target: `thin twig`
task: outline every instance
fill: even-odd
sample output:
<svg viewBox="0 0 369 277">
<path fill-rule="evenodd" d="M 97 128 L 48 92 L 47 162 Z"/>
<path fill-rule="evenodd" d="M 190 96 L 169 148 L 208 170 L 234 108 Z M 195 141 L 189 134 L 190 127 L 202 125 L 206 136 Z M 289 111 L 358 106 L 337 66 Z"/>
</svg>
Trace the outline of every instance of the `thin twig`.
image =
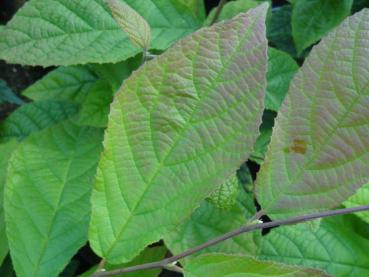
<svg viewBox="0 0 369 277">
<path fill-rule="evenodd" d="M 100 272 L 101 271 L 105 268 L 106 260 L 107 259 L 102 259 L 98 265 L 96 272 Z"/>
<path fill-rule="evenodd" d="M 170 265 L 163 266 L 163 268 L 169 271 L 178 272 L 176 273 L 181 273 L 183 274 L 184 272 L 182 268 L 176 265 L 172 264 Z"/>
<path fill-rule="evenodd" d="M 328 217 L 347 214 L 364 211 L 369 211 L 369 205 L 357 207 L 326 211 L 312 214 L 294 217 L 282 220 L 278 220 L 270 222 L 250 225 L 247 225 L 218 237 L 193 248 L 192 248 L 172 257 L 164 259 L 160 261 L 119 269 L 103 272 L 94 273 L 93 277 L 101 277 L 119 275 L 119 274 L 143 270 L 159 268 L 165 268 L 169 265 L 181 259 L 214 245 L 239 235 L 245 233 L 256 230 L 275 227 L 281 225 L 287 225 L 310 221 L 315 219 Z"/>
<path fill-rule="evenodd" d="M 226 0 L 220 0 L 220 1 L 217 8 L 216 12 L 210 24 L 211 25 L 213 25 L 218 19 L 225 4 L 226 4 Z"/>
</svg>

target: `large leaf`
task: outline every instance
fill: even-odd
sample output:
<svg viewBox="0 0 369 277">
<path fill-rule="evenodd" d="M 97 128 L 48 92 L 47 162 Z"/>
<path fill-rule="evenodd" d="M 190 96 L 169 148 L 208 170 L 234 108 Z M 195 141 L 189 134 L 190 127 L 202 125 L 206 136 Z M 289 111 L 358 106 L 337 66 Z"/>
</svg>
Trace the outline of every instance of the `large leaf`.
<svg viewBox="0 0 369 277">
<path fill-rule="evenodd" d="M 302 224 L 274 229 L 266 236 L 261 241 L 262 243 L 260 247 L 261 252 L 260 257 L 266 259 L 286 263 L 293 265 L 299 265 L 321 269 L 334 276 L 341 277 L 369 276 L 369 257 L 368 253 L 369 245 L 369 241 L 356 233 L 350 217 L 342 217 L 340 218 L 324 219 L 317 230 L 313 230 L 308 224 Z"/>
<path fill-rule="evenodd" d="M 106 264 L 104 267 L 105 270 L 112 270 L 127 267 L 138 265 L 141 265 L 145 263 L 154 262 L 158 261 L 164 258 L 168 250 L 163 246 L 157 247 L 148 247 L 143 251 L 134 259 L 130 263 L 114 265 Z M 161 270 L 159 269 L 153 269 L 149 270 L 146 270 L 127 273 L 116 275 L 118 277 L 157 277 Z M 81 277 L 89 277 L 97 271 L 98 266 L 96 265 L 89 270 L 78 276 Z"/>
<path fill-rule="evenodd" d="M 308 0 L 310 1 L 302 0 L 296 0 L 293 6 L 292 19 L 292 31 L 297 50 L 300 53 L 306 48 L 320 39 L 341 22 L 346 17 L 350 14 L 352 4 L 353 0 Z"/>
<path fill-rule="evenodd" d="M 252 196 L 242 193 L 238 203 L 229 209 L 225 210 L 217 207 L 207 200 L 203 201 L 200 207 L 192 214 L 190 218 L 178 226 L 164 238 L 165 243 L 169 249 L 173 254 L 177 254 L 206 242 L 217 237 L 241 227 L 246 224 L 248 220 L 254 215 L 255 211 Z M 234 237 L 221 243 L 206 249 L 181 261 L 183 263 L 193 258 L 197 255 L 203 253 L 212 253 L 216 252 L 220 253 L 237 254 L 257 254 L 257 242 L 260 238 L 261 233 L 254 232 Z"/>
<path fill-rule="evenodd" d="M 12 63 L 49 66 L 54 65 L 70 65 L 90 63 L 94 62 L 98 63 L 119 62 L 135 55 L 142 50 L 133 45 L 127 36 L 120 28 L 113 18 L 102 0 L 30 0 L 22 7 L 5 28 L 0 29 L 0 58 Z M 157 0 L 125 0 L 126 3 L 147 19 L 152 29 L 152 42 L 151 47 L 155 49 L 166 49 L 171 43 L 192 32 L 199 27 L 200 23 L 191 15 L 190 11 L 176 8 L 176 6 L 167 1 Z"/>
<path fill-rule="evenodd" d="M 273 48 L 268 48 L 268 69 L 267 78 L 268 82 L 265 103 L 265 108 L 278 112 L 288 90 L 290 82 L 293 77 L 298 69 L 299 68 L 296 62 L 286 53 Z"/>
<path fill-rule="evenodd" d="M 90 233 L 90 242 L 95 252 L 112 263 L 122 263 L 130 260 L 148 244 L 159 239 L 193 211 L 210 192 L 223 182 L 247 159 L 257 135 L 262 113 L 265 84 L 266 59 L 265 18 L 267 6 L 264 5 L 227 23 L 203 29 L 186 38 L 162 55 L 144 65 L 127 80 L 112 104 L 108 127 L 105 134 L 104 149 L 99 166 L 96 185 L 92 197 L 93 209 Z"/>
<path fill-rule="evenodd" d="M 66 119 L 76 114 L 78 110 L 78 106 L 73 103 L 65 101 L 60 101 L 46 100 L 44 101 L 34 102 L 21 106 L 0 124 L 0 140 L 7 140 L 12 138 L 23 139 L 32 133 L 42 130 Z"/>
<path fill-rule="evenodd" d="M 368 205 L 369 203 L 369 183 L 367 183 L 367 184 L 363 186 L 352 196 L 343 203 L 347 207 L 354 207 L 362 205 Z M 357 215 L 368 223 L 369 223 L 369 212 L 362 212 L 355 215 Z"/>
<path fill-rule="evenodd" d="M 84 101 L 85 98 L 90 89 L 96 82 L 97 78 L 93 72 L 86 67 L 82 66 L 75 66 L 71 67 L 60 67 L 52 71 L 22 92 L 23 95 L 33 100 L 43 100 L 47 99 L 60 100 L 66 100 L 79 103 Z"/>
<path fill-rule="evenodd" d="M 13 263 L 19 277 L 26 276 L 49 277 L 58 275 L 78 249 L 86 242 L 88 225 L 90 213 L 90 194 L 98 160 L 101 149 L 102 131 L 98 129 L 76 126 L 69 123 L 65 123 L 32 135 L 23 141 L 15 151 L 10 159 L 5 192 L 5 208 L 6 230 Z"/>
<path fill-rule="evenodd" d="M 274 218 L 326 209 L 337 206 L 354 193 L 356 189 L 369 181 L 369 108 L 369 84 L 368 80 L 369 64 L 365 58 L 368 54 L 369 24 L 369 10 L 365 10 L 349 18 L 337 29 L 315 47 L 301 69 L 295 76 L 289 91 L 277 117 L 270 146 L 256 183 L 257 197 L 265 213 Z"/>
<path fill-rule="evenodd" d="M 17 142 L 14 140 L 4 144 L 0 144 L 0 158 L 1 156 L 0 163 L 0 266 L 8 252 L 8 245 L 6 237 L 5 231 L 4 212 L 3 207 L 4 189 L 8 164 L 8 161 L 15 148 L 17 147 Z"/>
<path fill-rule="evenodd" d="M 179 4 L 180 4 L 188 8 L 193 14 L 196 17 L 201 21 L 203 21 L 204 20 L 206 15 L 205 6 L 204 0 L 171 0 L 173 4 L 179 6 Z"/>
<path fill-rule="evenodd" d="M 185 277 L 201 277 L 205 276 L 218 277 L 232 277 L 273 276 L 303 277 L 322 277 L 327 275 L 316 270 L 289 266 L 263 261 L 259 261 L 250 257 L 245 256 L 218 254 L 206 254 L 208 255 L 203 255 L 190 262 L 185 268 Z"/>
</svg>

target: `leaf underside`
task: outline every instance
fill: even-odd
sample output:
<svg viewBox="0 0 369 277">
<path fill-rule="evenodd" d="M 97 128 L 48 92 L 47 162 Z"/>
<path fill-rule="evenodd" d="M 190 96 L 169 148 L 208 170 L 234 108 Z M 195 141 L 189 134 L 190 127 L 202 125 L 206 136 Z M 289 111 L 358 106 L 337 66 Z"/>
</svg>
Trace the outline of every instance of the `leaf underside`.
<svg viewBox="0 0 369 277">
<path fill-rule="evenodd" d="M 256 139 L 263 109 L 263 100 L 266 83 L 265 79 L 266 63 L 265 15 L 267 7 L 264 5 L 227 23 L 202 29 L 183 40 L 162 55 L 144 65 L 127 80 L 112 104 L 108 127 L 105 135 L 104 148 L 97 175 L 97 180 L 92 199 L 93 209 L 90 230 L 90 242 L 96 253 L 112 263 L 122 263 L 130 260 L 148 244 L 158 240 L 194 210 L 206 196 L 238 169 L 242 162 L 246 160 Z"/>
<path fill-rule="evenodd" d="M 277 117 L 270 146 L 256 183 L 257 197 L 263 211 L 273 218 L 328 209 L 337 206 L 354 193 L 356 189 L 369 181 L 369 108 L 369 84 L 368 80 L 369 68 L 368 56 L 369 10 L 366 9 L 348 19 L 317 46 L 313 50 L 293 80 L 286 98 Z"/>
</svg>

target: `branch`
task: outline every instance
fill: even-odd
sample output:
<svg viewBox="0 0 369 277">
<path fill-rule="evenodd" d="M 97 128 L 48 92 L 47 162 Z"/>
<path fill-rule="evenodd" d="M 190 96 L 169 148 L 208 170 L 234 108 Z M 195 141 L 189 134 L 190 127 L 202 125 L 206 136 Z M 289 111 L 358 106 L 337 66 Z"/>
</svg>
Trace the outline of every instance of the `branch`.
<svg viewBox="0 0 369 277">
<path fill-rule="evenodd" d="M 118 275 L 124 273 L 132 272 L 141 270 L 154 269 L 160 268 L 161 269 L 166 268 L 181 259 L 198 252 L 204 249 L 224 241 L 239 235 L 245 233 L 266 228 L 270 228 L 282 225 L 287 225 L 310 221 L 315 219 L 328 217 L 347 214 L 364 211 L 369 211 L 369 205 L 357 207 L 326 211 L 318 213 L 311 214 L 294 217 L 282 220 L 278 220 L 270 222 L 250 225 L 247 225 L 218 237 L 195 247 L 185 251 L 177 255 L 164 259 L 160 261 L 143 264 L 125 268 L 102 272 L 95 273 L 92 277 L 102 277 Z"/>
<path fill-rule="evenodd" d="M 210 24 L 211 25 L 212 25 L 216 22 L 220 15 L 223 8 L 226 3 L 226 0 L 220 0 L 220 1 L 215 14 Z"/>
</svg>

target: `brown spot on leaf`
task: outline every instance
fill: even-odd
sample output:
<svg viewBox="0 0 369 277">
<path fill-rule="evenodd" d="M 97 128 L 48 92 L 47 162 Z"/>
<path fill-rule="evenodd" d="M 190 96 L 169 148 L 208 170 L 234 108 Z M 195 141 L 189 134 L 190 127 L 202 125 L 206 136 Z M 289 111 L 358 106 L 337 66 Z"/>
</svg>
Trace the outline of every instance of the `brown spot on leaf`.
<svg viewBox="0 0 369 277">
<path fill-rule="evenodd" d="M 284 148 L 284 152 L 286 153 L 290 153 L 291 151 L 298 154 L 305 154 L 307 150 L 307 144 L 305 140 L 299 139 L 294 139 L 291 147 L 288 147 Z"/>
</svg>

